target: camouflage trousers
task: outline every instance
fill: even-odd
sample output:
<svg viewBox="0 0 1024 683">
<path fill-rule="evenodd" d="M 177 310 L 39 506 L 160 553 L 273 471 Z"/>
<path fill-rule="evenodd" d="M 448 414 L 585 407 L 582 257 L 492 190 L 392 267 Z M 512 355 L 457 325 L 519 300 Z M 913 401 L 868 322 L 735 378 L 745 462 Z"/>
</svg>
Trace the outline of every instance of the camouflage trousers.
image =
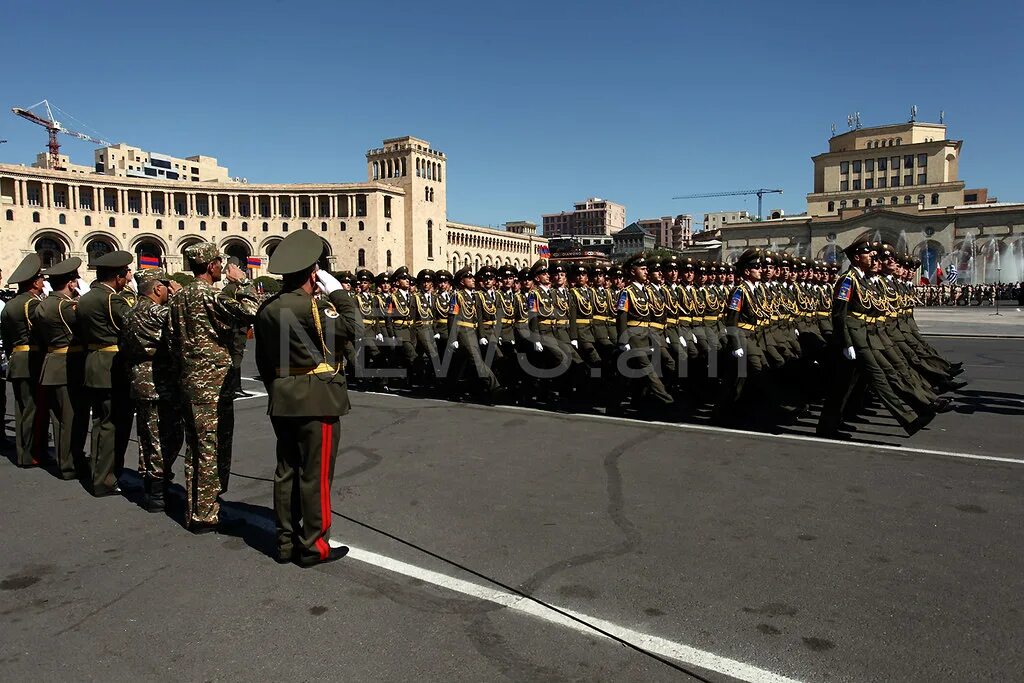
<svg viewBox="0 0 1024 683">
<path fill-rule="evenodd" d="M 186 511 L 186 523 L 215 523 L 219 521 L 219 495 L 227 490 L 230 470 L 234 419 L 232 399 L 228 397 L 213 403 L 192 403 L 188 405 L 188 412 L 185 417 L 186 452 L 185 467 Z"/>
<path fill-rule="evenodd" d="M 137 400 L 136 424 L 139 441 L 139 474 L 145 480 L 163 479 L 170 471 L 183 443 L 184 435 L 181 412 L 177 403 L 165 400 Z"/>
</svg>

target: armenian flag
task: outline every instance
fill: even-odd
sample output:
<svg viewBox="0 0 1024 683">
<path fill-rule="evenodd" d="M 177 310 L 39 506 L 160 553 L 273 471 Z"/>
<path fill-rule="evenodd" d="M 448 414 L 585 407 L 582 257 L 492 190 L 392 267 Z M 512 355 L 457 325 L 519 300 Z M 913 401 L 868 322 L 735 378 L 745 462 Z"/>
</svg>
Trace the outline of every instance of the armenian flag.
<svg viewBox="0 0 1024 683">
<path fill-rule="evenodd" d="M 159 268 L 161 265 L 159 257 L 154 256 L 140 255 L 139 258 L 139 268 Z"/>
<path fill-rule="evenodd" d="M 258 268 L 262 267 L 262 258 L 258 256 L 248 256 L 247 259 L 247 266 L 250 268 Z"/>
<path fill-rule="evenodd" d="M 550 254 L 550 248 L 546 245 L 540 245 L 538 248 L 538 253 L 539 257 L 545 259 L 549 258 Z"/>
</svg>

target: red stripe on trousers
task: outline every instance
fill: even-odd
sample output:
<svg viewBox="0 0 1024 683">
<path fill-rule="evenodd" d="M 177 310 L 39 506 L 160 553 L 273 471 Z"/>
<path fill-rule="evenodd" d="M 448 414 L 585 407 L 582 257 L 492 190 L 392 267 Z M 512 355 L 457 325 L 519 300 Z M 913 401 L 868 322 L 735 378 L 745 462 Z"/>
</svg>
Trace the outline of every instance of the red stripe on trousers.
<svg viewBox="0 0 1024 683">
<path fill-rule="evenodd" d="M 320 480 L 321 512 L 322 534 L 326 535 L 331 526 L 330 481 L 330 459 L 332 443 L 332 424 L 324 419 L 321 426 L 321 457 Z M 330 547 L 322 541 L 322 535 L 318 545 L 322 559 L 326 559 Z"/>
</svg>

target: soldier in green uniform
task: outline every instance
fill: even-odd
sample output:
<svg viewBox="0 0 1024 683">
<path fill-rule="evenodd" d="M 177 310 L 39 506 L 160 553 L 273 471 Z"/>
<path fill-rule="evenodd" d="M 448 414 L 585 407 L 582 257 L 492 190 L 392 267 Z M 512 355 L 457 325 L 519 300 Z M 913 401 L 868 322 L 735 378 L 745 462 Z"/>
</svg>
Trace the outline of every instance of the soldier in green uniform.
<svg viewBox="0 0 1024 683">
<path fill-rule="evenodd" d="M 817 435 L 832 438 L 841 438 L 845 436 L 839 429 L 847 402 L 860 377 L 864 377 L 869 387 L 908 434 L 916 433 L 935 416 L 931 411 L 916 412 L 894 391 L 887 376 L 878 363 L 869 336 L 868 326 L 874 323 L 874 316 L 869 315 L 870 293 L 866 299 L 865 294 L 870 286 L 868 279 L 872 270 L 874 248 L 869 242 L 863 241 L 849 246 L 845 252 L 852 262 L 849 270 L 841 276 L 834 286 L 832 310 L 833 330 L 833 347 L 829 352 L 841 356 L 817 426 Z"/>
<path fill-rule="evenodd" d="M 357 334 L 355 339 L 356 357 L 355 377 L 359 380 L 361 389 L 382 387 L 382 380 L 376 375 L 382 363 L 381 353 L 377 343 L 384 340 L 384 323 L 385 317 L 379 309 L 379 301 L 372 290 L 374 277 L 371 271 L 364 269 L 358 269 L 355 275 L 358 289 L 354 296 L 354 300 L 360 313 L 360 322 L 357 327 Z"/>
<path fill-rule="evenodd" d="M 45 352 L 40 371 L 39 382 L 45 393 L 45 403 L 49 408 L 58 467 L 62 479 L 87 478 L 91 473 L 85 450 L 85 439 L 88 431 L 89 405 L 84 390 L 84 356 L 82 343 L 77 337 L 77 300 L 79 284 L 78 270 L 82 259 L 71 257 L 52 266 L 45 271 L 52 291 L 34 309 L 30 317 L 32 345 Z M 46 446 L 44 442 L 39 444 L 40 449 Z"/>
<path fill-rule="evenodd" d="M 323 240 L 309 230 L 290 234 L 276 249 L 268 264 L 269 272 L 283 276 L 282 291 L 262 304 L 255 319 L 256 361 L 269 398 L 268 411 L 277 439 L 277 466 L 274 479 L 274 505 L 277 533 L 277 561 L 308 567 L 341 559 L 348 549 L 331 539 L 331 490 L 340 435 L 340 417 L 351 410 L 342 366 L 343 343 L 354 338 L 358 313 L 353 300 L 342 292 L 340 281 L 316 266 L 323 249 Z M 313 296 L 318 291 L 324 294 L 319 300 Z"/>
<path fill-rule="evenodd" d="M 441 335 L 435 330 L 436 316 L 436 301 L 437 295 L 434 290 L 435 271 L 423 268 L 416 276 L 417 291 L 413 293 L 411 309 L 412 318 L 411 334 L 415 351 L 422 367 L 429 367 L 429 371 L 420 371 L 425 383 L 428 377 L 435 379 L 442 374 L 441 360 L 438 351 L 437 342 Z"/>
<path fill-rule="evenodd" d="M 232 362 L 229 378 L 233 393 L 236 397 L 247 397 L 251 395 L 242 388 L 242 364 L 249 334 L 250 324 L 241 324 L 236 328 L 232 338 L 230 351 Z M 245 267 L 237 257 L 231 256 L 228 260 L 228 264 L 236 266 L 244 271 Z M 233 296 L 236 285 L 229 282 L 222 290 L 227 296 Z"/>
<path fill-rule="evenodd" d="M 165 492 L 172 466 L 182 446 L 184 437 L 178 379 L 180 372 L 179 359 L 170 353 L 169 334 L 170 298 L 182 288 L 161 268 L 144 268 L 135 274 L 139 296 L 137 303 L 124 316 L 120 340 L 121 353 L 129 369 L 132 399 L 136 401 L 136 426 L 139 443 L 139 473 L 144 482 L 145 498 L 143 505 L 150 513 L 165 510 Z"/>
<path fill-rule="evenodd" d="M 448 315 L 452 294 L 452 282 L 453 276 L 448 270 L 440 270 L 435 273 L 435 281 L 436 285 L 432 302 L 434 320 L 433 324 L 436 346 L 439 352 L 447 356 L 448 342 Z"/>
<path fill-rule="evenodd" d="M 383 301 L 387 314 L 385 321 L 386 336 L 395 341 L 392 355 L 401 367 L 406 387 L 411 389 L 414 370 L 417 359 L 412 330 L 413 314 L 413 296 L 410 290 L 410 275 L 407 266 L 400 266 L 391 274 L 392 291 L 386 294 Z"/>
<path fill-rule="evenodd" d="M 7 379 L 11 383 L 15 402 L 14 420 L 16 456 L 18 467 L 31 467 L 39 465 L 46 449 L 45 402 L 37 404 L 39 393 L 39 377 L 43 355 L 41 348 L 33 345 L 31 337 L 32 315 L 42 298 L 44 279 L 41 270 L 41 259 L 35 252 L 25 257 L 11 275 L 9 281 L 18 286 L 18 294 L 6 303 L 0 316 L 0 331 L 8 363 Z"/>
<path fill-rule="evenodd" d="M 114 251 L 95 259 L 92 264 L 97 270 L 97 280 L 89 290 L 80 297 L 77 308 L 77 336 L 85 347 L 85 385 L 92 413 L 91 452 L 92 462 L 92 492 L 95 497 L 119 494 L 118 478 L 123 467 L 126 448 L 130 438 L 133 409 L 129 390 L 130 384 L 126 366 L 117 343 L 124 318 L 130 307 L 122 294 L 131 275 L 130 265 L 134 260 L 134 255 L 126 251 Z"/>
<path fill-rule="evenodd" d="M 480 324 L 480 312 L 475 292 L 475 276 L 468 266 L 459 270 L 454 277 L 458 287 L 452 296 L 448 318 L 449 324 L 449 347 L 456 352 L 451 379 L 456 382 L 470 366 L 487 399 L 493 401 L 502 386 L 481 356 L 478 332 Z"/>
<path fill-rule="evenodd" d="M 229 264 L 226 275 L 228 281 L 238 284 L 232 297 L 212 287 L 223 275 L 222 256 L 214 243 L 205 242 L 187 246 L 184 254 L 195 276 L 194 280 L 171 300 L 170 329 L 171 352 L 181 360 L 181 388 L 186 406 L 184 418 L 188 453 L 185 462 L 186 524 L 195 534 L 215 531 L 219 523 L 219 496 L 227 490 L 230 469 L 233 426 L 233 390 L 227 380 L 231 366 L 230 343 L 238 326 L 252 321 L 257 305 L 254 287 L 238 267 Z"/>
<path fill-rule="evenodd" d="M 651 323 L 652 317 L 651 294 L 652 290 L 648 285 L 648 257 L 640 252 L 626 260 L 622 266 L 630 282 L 619 294 L 616 307 L 617 313 L 617 338 L 622 352 L 617 363 L 619 376 L 640 379 L 642 396 L 649 397 L 661 405 L 669 405 L 675 401 L 654 369 L 651 357 L 653 353 L 660 353 L 660 346 L 652 336 Z M 609 405 L 610 412 L 618 412 L 620 405 Z M 632 360 L 634 367 L 629 367 Z"/>
</svg>

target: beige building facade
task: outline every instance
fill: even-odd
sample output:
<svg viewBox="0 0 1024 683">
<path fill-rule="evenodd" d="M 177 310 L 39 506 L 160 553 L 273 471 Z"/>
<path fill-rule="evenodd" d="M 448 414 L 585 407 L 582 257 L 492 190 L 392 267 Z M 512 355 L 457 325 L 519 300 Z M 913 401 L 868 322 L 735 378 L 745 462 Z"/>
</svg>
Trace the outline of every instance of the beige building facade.
<svg viewBox="0 0 1024 683">
<path fill-rule="evenodd" d="M 985 189 L 971 190 L 965 200 L 964 183 L 958 179 L 959 161 L 963 141 L 947 140 L 944 125 L 911 123 L 854 130 L 831 138 L 828 152 L 814 157 L 813 192 L 807 195 L 808 214 L 758 222 L 728 223 L 717 232 L 722 260 L 732 261 L 747 248 L 757 247 L 783 250 L 810 258 L 844 261 L 842 248 L 860 239 L 884 240 L 922 260 L 921 277 L 933 278 L 938 265 L 945 270 L 953 263 L 965 282 L 1019 281 L 1024 278 L 1024 203 L 998 202 L 981 203 Z M 869 176 L 876 180 L 887 174 L 885 188 L 864 189 Z M 897 169 L 901 176 L 896 187 L 889 181 Z M 913 174 L 909 183 L 902 175 Z M 880 170 L 879 159 L 887 161 Z"/>
<path fill-rule="evenodd" d="M 626 210 L 624 205 L 596 197 L 592 197 L 575 204 L 572 211 L 553 214 L 543 214 L 542 219 L 543 233 L 545 237 L 592 235 L 613 235 L 625 227 Z"/>
<path fill-rule="evenodd" d="M 112 250 L 129 250 L 139 257 L 158 257 L 171 273 L 184 270 L 182 249 L 204 239 L 216 243 L 228 254 L 250 264 L 251 275 L 264 275 L 268 257 L 290 230 L 313 229 L 324 239 L 325 250 L 321 265 L 334 271 L 366 268 L 381 273 L 405 264 L 413 270 L 450 266 L 455 260 L 532 263 L 547 240 L 522 230 L 497 230 L 446 221 L 445 155 L 431 149 L 427 141 L 407 137 L 391 139 L 367 153 L 368 180 L 360 183 L 270 184 L 154 178 L 0 164 L 0 268 L 9 273 L 26 253 L 39 252 L 47 264 L 74 255 L 86 261 Z"/>
<path fill-rule="evenodd" d="M 654 236 L 656 241 L 656 246 L 679 250 L 684 248 L 692 242 L 693 236 L 692 231 L 693 217 L 688 214 L 682 214 L 674 217 L 668 216 L 651 219 L 640 219 L 636 221 L 639 226 Z"/>
</svg>

